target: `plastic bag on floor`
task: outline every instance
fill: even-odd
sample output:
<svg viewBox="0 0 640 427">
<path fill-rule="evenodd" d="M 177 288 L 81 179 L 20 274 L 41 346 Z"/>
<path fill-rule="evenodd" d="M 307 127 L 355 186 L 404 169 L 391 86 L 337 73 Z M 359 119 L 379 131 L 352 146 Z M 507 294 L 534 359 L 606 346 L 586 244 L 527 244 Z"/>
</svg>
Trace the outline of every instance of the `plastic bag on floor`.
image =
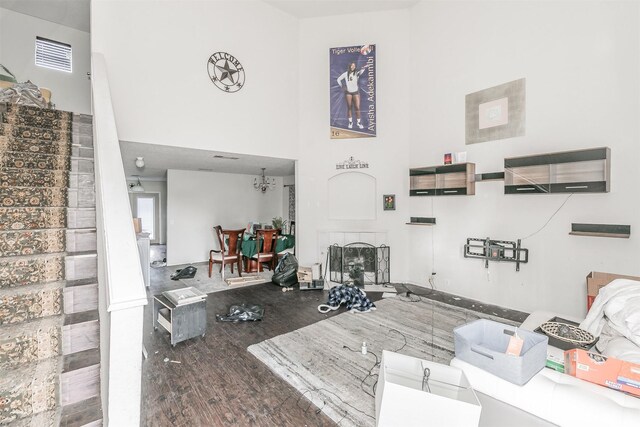
<svg viewBox="0 0 640 427">
<path fill-rule="evenodd" d="M 228 315 L 216 315 L 216 319 L 219 321 L 228 322 L 234 322 L 257 321 L 262 320 L 264 313 L 264 307 L 260 305 L 247 303 L 243 303 L 239 305 L 233 305 L 230 307 Z"/>
<path fill-rule="evenodd" d="M 177 269 L 175 273 L 171 274 L 171 280 L 188 279 L 194 278 L 197 271 L 197 268 L 193 266 L 188 266 L 184 268 L 178 270 Z"/>
<path fill-rule="evenodd" d="M 274 271 L 272 278 L 272 282 L 284 287 L 289 287 L 297 283 L 298 283 L 297 274 L 298 266 L 298 262 L 293 254 L 287 253 L 279 261 Z"/>
</svg>

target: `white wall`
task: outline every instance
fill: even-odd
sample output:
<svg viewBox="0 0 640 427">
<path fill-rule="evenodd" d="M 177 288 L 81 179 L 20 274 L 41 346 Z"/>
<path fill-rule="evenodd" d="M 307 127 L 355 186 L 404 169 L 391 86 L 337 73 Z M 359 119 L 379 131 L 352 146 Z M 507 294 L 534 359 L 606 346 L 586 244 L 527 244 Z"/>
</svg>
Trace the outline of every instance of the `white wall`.
<svg viewBox="0 0 640 427">
<path fill-rule="evenodd" d="M 298 108 L 297 99 L 298 80 L 297 23 L 296 19 L 260 1 L 119 1 L 93 0 L 92 5 L 92 50 L 103 53 L 107 63 L 119 136 L 123 140 L 294 159 L 297 153 Z M 207 61 L 212 54 L 219 51 L 229 52 L 241 61 L 246 73 L 245 87 L 233 94 L 222 92 L 210 81 L 207 71 Z"/>
<path fill-rule="evenodd" d="M 160 202 L 160 207 L 159 211 L 160 219 L 160 228 L 158 244 L 166 244 L 167 222 L 166 220 L 167 216 L 167 181 L 153 181 L 141 180 L 145 193 L 134 193 L 136 194 L 155 193 L 159 194 Z M 135 180 L 127 179 L 127 185 L 137 183 L 137 179 Z M 133 200 L 130 193 L 131 208 L 133 212 Z"/>
<path fill-rule="evenodd" d="M 282 177 L 276 177 L 276 188 L 263 194 L 253 188 L 254 175 L 233 174 L 210 172 L 201 172 L 177 170 L 167 170 L 167 264 L 172 265 L 207 261 L 210 249 L 218 249 L 213 230 L 214 226 L 219 225 L 227 229 L 245 228 L 249 221 L 271 224 L 273 217 L 282 216 L 282 204 L 283 182 Z"/>
<path fill-rule="evenodd" d="M 640 241 L 634 232 L 629 240 L 568 236 L 571 222 L 630 224 L 637 231 L 639 202 L 634 189 L 640 178 L 636 163 L 640 154 L 638 117 L 640 112 L 639 57 L 640 6 L 631 2 L 422 2 L 409 10 L 297 20 L 260 2 L 153 2 L 112 2 L 93 0 L 92 48 L 106 54 L 121 139 L 297 159 L 298 251 L 301 264 L 323 260 L 323 240 L 330 231 L 363 232 L 387 236 L 391 251 L 391 280 L 425 284 L 432 270 L 437 272 L 436 286 L 443 290 L 523 310 L 547 309 L 580 316 L 585 310 L 585 275 L 592 270 L 640 275 L 637 258 Z M 514 241 L 538 230 L 565 200 L 565 195 L 505 196 L 501 182 L 478 183 L 475 197 L 408 198 L 408 168 L 442 163 L 442 153 L 466 150 L 478 173 L 502 171 L 504 157 L 595 147 L 608 145 L 612 150 L 612 191 L 607 194 L 578 194 L 572 197 L 544 230 L 522 243 L 531 251 L 530 260 L 517 274 L 513 265 L 492 263 L 487 271 L 481 261 L 462 258 L 466 237 L 487 237 Z M 374 42 L 377 46 L 378 138 L 355 140 L 329 140 L 328 48 Z M 526 136 L 464 146 L 464 96 L 469 93 L 523 77 L 527 79 Z M 329 220 L 327 181 L 336 174 L 335 165 L 351 156 L 369 163 L 380 203 L 374 221 Z M 225 50 L 240 58 L 247 71 L 247 86 L 236 94 L 223 94 L 208 81 L 205 64 L 211 52 Z M 178 215 L 197 217 L 204 231 L 188 237 L 201 244 L 187 262 L 205 259 L 212 240 L 211 229 L 215 222 L 197 207 Z M 433 228 L 404 226 L 410 216 L 435 216 L 438 224 Z M 382 211 L 382 194 L 397 194 L 397 211 Z M 189 25 L 165 26 L 157 22 L 185 22 Z M 204 199 L 202 193 L 193 193 L 189 201 Z M 168 245 L 173 238 L 168 224 Z"/>
<path fill-rule="evenodd" d="M 413 281 L 419 282 L 434 269 L 437 273 L 437 286 L 443 290 L 489 302 L 528 311 L 543 309 L 576 315 L 586 312 L 585 276 L 592 270 L 639 275 L 638 253 L 640 248 L 637 186 L 640 181 L 639 157 L 639 21 L 638 4 L 629 2 L 421 2 L 411 12 L 412 48 L 410 59 L 412 97 L 411 167 L 441 164 L 444 152 L 468 151 L 468 161 L 476 163 L 477 173 L 502 171 L 505 157 L 605 146 L 612 150 L 611 192 L 607 194 L 575 194 L 541 232 L 522 242 L 530 251 L 530 260 L 517 274 L 512 263 L 491 263 L 487 270 L 482 261 L 463 259 L 463 245 L 468 237 L 516 240 L 540 229 L 568 195 L 503 195 L 503 182 L 477 183 L 475 196 L 443 198 L 411 198 L 411 215 L 436 216 L 438 224 L 427 232 L 414 234 L 410 241 L 411 253 L 429 256 L 412 256 L 410 275 Z M 520 78 L 526 78 L 526 136 L 465 146 L 465 94 Z M 631 239 L 620 239 L 568 236 L 571 222 L 622 224 L 631 224 Z"/>
<path fill-rule="evenodd" d="M 91 114 L 90 101 L 90 83 L 86 73 L 90 71 L 90 37 L 89 33 L 5 9 L 0 7 L 0 62 L 8 68 L 16 77 L 19 82 L 30 81 L 38 86 L 47 88 L 52 91 L 51 101 L 55 104 L 57 109 L 87 114 Z M 36 35 L 72 45 L 72 73 L 68 73 L 41 67 L 35 65 L 35 44 Z"/>
<path fill-rule="evenodd" d="M 367 231 L 363 234 L 356 233 L 352 236 L 370 236 L 380 244 L 379 236 L 386 235 L 385 243 L 391 247 L 391 280 L 398 281 L 408 280 L 408 256 L 407 237 L 411 230 L 404 224 L 409 220 L 408 199 L 408 177 L 410 142 L 410 103 L 412 88 L 406 81 L 411 54 L 409 23 L 410 12 L 406 10 L 386 12 L 339 16 L 300 20 L 300 106 L 300 154 L 297 172 L 298 217 L 296 235 L 297 253 L 302 266 L 325 260 L 326 248 L 337 236 L 331 232 Z M 377 103 L 378 136 L 374 138 L 331 140 L 329 136 L 329 48 L 376 43 Z M 344 161 L 350 157 L 369 163 L 369 168 L 357 170 L 375 177 L 376 206 L 375 219 L 365 220 L 330 220 L 328 195 L 330 178 L 345 171 L 336 169 L 336 164 Z M 383 211 L 382 194 L 397 194 L 397 211 Z M 345 212 L 351 208 L 345 204 Z"/>
</svg>

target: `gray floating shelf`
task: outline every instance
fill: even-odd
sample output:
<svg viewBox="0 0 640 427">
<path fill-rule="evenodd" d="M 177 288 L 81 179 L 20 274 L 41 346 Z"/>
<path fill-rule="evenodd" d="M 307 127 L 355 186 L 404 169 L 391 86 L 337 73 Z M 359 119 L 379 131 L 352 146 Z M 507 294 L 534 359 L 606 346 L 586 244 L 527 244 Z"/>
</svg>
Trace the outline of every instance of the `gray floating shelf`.
<svg viewBox="0 0 640 427">
<path fill-rule="evenodd" d="M 619 238 L 630 238 L 630 225 L 599 224 L 594 224 L 572 223 L 570 235 L 602 237 Z"/>
<path fill-rule="evenodd" d="M 426 217 L 411 217 L 409 222 L 405 223 L 408 225 L 432 226 L 436 224 L 436 218 Z"/>
</svg>

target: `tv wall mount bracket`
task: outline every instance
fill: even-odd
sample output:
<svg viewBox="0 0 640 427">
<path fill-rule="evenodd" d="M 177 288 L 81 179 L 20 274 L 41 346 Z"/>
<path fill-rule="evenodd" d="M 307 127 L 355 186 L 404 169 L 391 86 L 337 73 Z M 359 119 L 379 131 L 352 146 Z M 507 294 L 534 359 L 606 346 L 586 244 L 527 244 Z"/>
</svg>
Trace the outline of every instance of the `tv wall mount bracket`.
<svg viewBox="0 0 640 427">
<path fill-rule="evenodd" d="M 464 246 L 464 258 L 485 259 L 485 268 L 488 268 L 489 261 L 510 262 L 516 263 L 516 271 L 520 271 L 520 263 L 528 263 L 528 249 L 522 248 L 520 238 L 516 241 L 511 241 L 491 240 L 488 236 L 486 239 L 474 238 L 467 238 L 467 242 Z"/>
</svg>

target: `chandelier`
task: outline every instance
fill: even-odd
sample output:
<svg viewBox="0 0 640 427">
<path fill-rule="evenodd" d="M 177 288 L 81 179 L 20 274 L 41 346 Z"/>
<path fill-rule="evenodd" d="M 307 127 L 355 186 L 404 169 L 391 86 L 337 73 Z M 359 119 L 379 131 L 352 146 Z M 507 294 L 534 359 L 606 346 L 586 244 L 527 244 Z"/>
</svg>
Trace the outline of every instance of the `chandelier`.
<svg viewBox="0 0 640 427">
<path fill-rule="evenodd" d="M 144 192 L 145 190 L 140 181 L 140 177 L 138 175 L 137 179 L 137 183 L 130 183 L 129 186 L 130 192 Z"/>
<path fill-rule="evenodd" d="M 274 189 L 276 181 L 275 178 L 265 177 L 265 168 L 261 168 L 262 172 L 261 177 L 254 178 L 254 188 L 264 193 L 269 189 Z"/>
</svg>

